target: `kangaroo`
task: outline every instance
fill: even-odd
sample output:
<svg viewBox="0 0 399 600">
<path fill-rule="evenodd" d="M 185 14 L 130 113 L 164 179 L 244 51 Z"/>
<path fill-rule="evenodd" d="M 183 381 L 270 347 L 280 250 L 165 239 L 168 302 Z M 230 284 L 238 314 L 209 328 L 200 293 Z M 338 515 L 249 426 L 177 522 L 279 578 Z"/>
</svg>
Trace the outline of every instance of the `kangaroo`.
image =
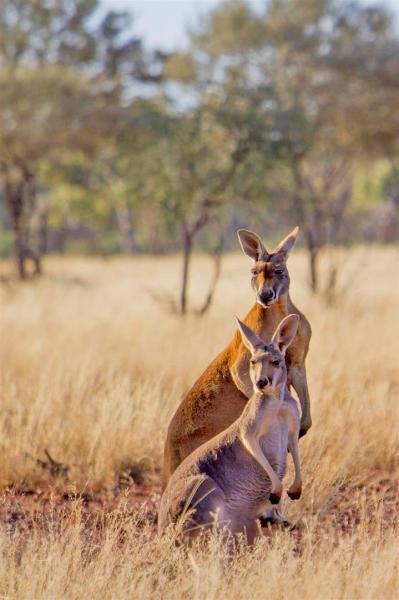
<svg viewBox="0 0 399 600">
<path fill-rule="evenodd" d="M 282 492 L 282 480 L 286 472 L 287 448 L 290 449 L 295 469 L 295 479 L 287 493 L 293 499 L 300 498 L 302 486 L 298 446 L 298 439 L 300 418 L 296 402 L 286 395 L 287 369 L 284 357 L 287 349 L 296 335 L 299 322 L 299 315 L 291 314 L 283 319 L 276 329 L 270 344 L 266 344 L 248 327 L 237 319 L 242 340 L 251 355 L 249 371 L 253 392 L 240 417 L 224 431 L 198 448 L 183 461 L 172 475 L 161 499 L 158 522 L 160 534 L 169 523 L 177 523 L 183 518 L 182 533 L 190 538 L 197 535 L 203 527 L 225 527 L 234 535 L 241 533 L 245 535 L 248 543 L 252 544 L 259 533 L 257 518 L 272 504 L 279 503 Z"/>
<path fill-rule="evenodd" d="M 164 462 L 163 477 L 165 486 L 174 471 L 185 458 L 202 444 L 224 430 L 235 421 L 242 412 L 253 390 L 248 370 L 249 353 L 238 332 L 231 342 L 212 362 L 183 399 L 169 424 L 164 452 Z M 258 236 L 252 232 L 241 228 L 237 233 L 243 252 L 252 259 L 251 281 L 256 297 L 256 302 L 243 321 L 263 340 L 268 343 L 279 322 L 290 313 L 298 314 L 299 324 L 296 336 L 286 355 L 286 361 L 288 372 L 288 385 L 293 387 L 298 394 L 302 411 L 300 436 L 304 435 L 311 426 L 310 403 L 306 375 L 305 360 L 308 350 L 311 333 L 310 323 L 292 302 L 289 293 L 289 276 L 286 263 L 289 254 L 295 243 L 299 228 L 295 228 L 287 237 L 280 242 L 273 252 L 269 253 Z M 274 510 L 277 522 L 283 522 Z M 285 393 L 289 396 L 288 386 Z"/>
</svg>

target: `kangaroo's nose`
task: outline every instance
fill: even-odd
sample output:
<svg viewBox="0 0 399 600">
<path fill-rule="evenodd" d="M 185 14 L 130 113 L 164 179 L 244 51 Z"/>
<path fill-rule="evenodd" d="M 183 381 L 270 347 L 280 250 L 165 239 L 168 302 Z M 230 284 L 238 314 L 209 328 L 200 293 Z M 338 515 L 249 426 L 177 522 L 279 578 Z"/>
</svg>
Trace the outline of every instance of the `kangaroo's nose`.
<svg viewBox="0 0 399 600">
<path fill-rule="evenodd" d="M 273 299 L 274 295 L 274 291 L 271 289 L 269 290 L 260 294 L 260 298 L 261 302 L 266 303 Z"/>
<path fill-rule="evenodd" d="M 257 382 L 257 387 L 261 390 L 265 387 L 271 384 L 270 378 L 266 377 L 261 379 Z"/>
</svg>

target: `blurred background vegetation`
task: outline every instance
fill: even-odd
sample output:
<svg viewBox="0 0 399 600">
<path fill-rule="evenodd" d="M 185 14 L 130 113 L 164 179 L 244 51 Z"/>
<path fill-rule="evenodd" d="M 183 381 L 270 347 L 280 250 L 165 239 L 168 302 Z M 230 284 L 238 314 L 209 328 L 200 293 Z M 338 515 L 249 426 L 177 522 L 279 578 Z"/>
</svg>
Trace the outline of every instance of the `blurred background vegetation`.
<svg viewBox="0 0 399 600">
<path fill-rule="evenodd" d="M 206 304 L 210 303 L 219 272 L 221 251 L 237 248 L 235 230 L 242 225 L 276 240 L 298 223 L 309 258 L 309 284 L 316 293 L 320 288 L 318 260 L 325 248 L 363 242 L 389 243 L 397 239 L 399 224 L 399 29 L 385 5 L 327 0 L 269 0 L 261 12 L 244 0 L 221 2 L 192 28 L 186 48 L 172 53 L 146 47 L 134 25 L 134 13 L 100 10 L 98 0 L 0 0 L 0 257 L 15 257 L 19 277 L 25 278 L 42 273 L 42 257 L 47 254 L 183 253 L 180 311 L 187 311 L 186 291 L 192 250 L 208 251 L 214 259 L 214 278 Z M 338 265 L 332 260 L 326 286 L 332 294 Z"/>
</svg>

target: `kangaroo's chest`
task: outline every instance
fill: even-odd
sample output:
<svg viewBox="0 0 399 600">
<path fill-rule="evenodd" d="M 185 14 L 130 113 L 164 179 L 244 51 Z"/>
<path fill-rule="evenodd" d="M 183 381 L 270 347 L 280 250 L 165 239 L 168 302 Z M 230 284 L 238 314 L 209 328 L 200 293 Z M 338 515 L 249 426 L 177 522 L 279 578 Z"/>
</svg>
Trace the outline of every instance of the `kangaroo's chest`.
<svg viewBox="0 0 399 600">
<path fill-rule="evenodd" d="M 260 445 L 263 453 L 281 480 L 285 476 L 287 460 L 288 436 L 288 428 L 286 424 L 283 420 L 278 419 L 270 428 L 267 435 L 263 436 L 260 440 Z"/>
<path fill-rule="evenodd" d="M 270 494 L 271 488 L 271 482 L 262 466 L 242 447 L 234 447 L 234 460 L 223 461 L 212 475 L 214 479 L 223 490 L 225 494 L 229 508 L 234 511 L 243 511 L 254 515 L 258 514 Z M 288 430 L 286 425 L 278 420 L 270 428 L 268 434 L 260 439 L 260 443 L 262 451 L 281 480 L 285 477 L 287 458 Z"/>
</svg>

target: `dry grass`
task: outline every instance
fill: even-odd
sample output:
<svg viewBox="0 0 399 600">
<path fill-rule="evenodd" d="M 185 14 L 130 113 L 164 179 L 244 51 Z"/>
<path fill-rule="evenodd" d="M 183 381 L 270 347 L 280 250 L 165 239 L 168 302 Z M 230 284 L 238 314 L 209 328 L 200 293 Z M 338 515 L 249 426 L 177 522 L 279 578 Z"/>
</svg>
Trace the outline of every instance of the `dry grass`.
<svg viewBox="0 0 399 600">
<path fill-rule="evenodd" d="M 398 545 L 393 534 L 383 536 L 377 526 L 373 532 L 362 530 L 333 544 L 333 533 L 327 533 L 317 544 L 313 527 L 308 530 L 301 555 L 296 552 L 295 544 L 288 534 L 280 533 L 271 540 L 263 539 L 251 550 L 243 548 L 237 557 L 229 562 L 221 545 L 214 538 L 204 549 L 175 547 L 171 538 L 157 539 L 152 533 L 151 527 L 128 515 L 121 509 L 109 515 L 102 539 L 85 536 L 78 510 L 61 531 L 51 529 L 45 534 L 35 529 L 28 537 L 0 535 L 0 545 L 2 556 L 0 571 L 0 597 L 15 600 L 67 598 L 69 600 L 87 598 L 121 599 L 125 598 L 194 599 L 233 599 L 314 600 L 370 600 L 379 599 L 394 600 L 399 582 L 397 574 L 397 555 Z"/>
<path fill-rule="evenodd" d="M 300 445 L 304 476 L 304 497 L 298 502 L 286 507 L 293 520 L 303 519 L 305 532 L 298 552 L 293 539 L 285 533 L 261 542 L 252 552 L 246 551 L 227 568 L 214 557 L 222 552 L 214 540 L 206 552 L 171 548 L 171 540 L 156 540 L 150 525 L 120 507 L 109 512 L 100 540 L 86 535 L 78 509 L 63 520 L 62 531 L 33 527 L 29 532 L 0 530 L 0 550 L 3 554 L 0 596 L 8 598 L 156 597 L 231 598 L 257 597 L 317 599 L 394 598 L 399 583 L 395 569 L 395 530 L 387 524 L 378 501 L 367 500 L 367 510 L 360 508 L 360 526 L 346 535 L 338 536 L 327 526 L 320 536 L 323 519 L 340 490 L 368 481 L 377 472 L 395 479 L 398 465 L 398 332 L 398 256 L 395 249 L 358 249 L 341 255 L 340 286 L 342 293 L 335 308 L 328 308 L 318 299 L 310 296 L 306 284 L 305 257 L 297 250 L 290 260 L 293 299 L 311 320 L 313 335 L 308 367 L 314 426 Z M 249 260 L 236 254 L 225 259 L 222 279 L 211 312 L 203 318 L 187 317 L 184 321 L 173 315 L 156 299 L 177 291 L 181 265 L 174 259 L 49 260 L 45 279 L 22 285 L 3 283 L 1 288 L 0 329 L 1 396 L 0 401 L 0 488 L 12 485 L 84 490 L 112 489 L 121 471 L 143 459 L 155 471 L 160 462 L 166 425 L 183 392 L 230 338 L 234 329 L 233 314 L 244 316 L 253 300 L 248 281 Z M 199 304 L 205 294 L 209 264 L 199 256 L 193 266 L 191 298 Z M 37 463 L 47 448 L 55 459 L 69 466 L 68 480 L 54 477 Z M 123 523 L 124 542 L 119 542 Z"/>
</svg>

